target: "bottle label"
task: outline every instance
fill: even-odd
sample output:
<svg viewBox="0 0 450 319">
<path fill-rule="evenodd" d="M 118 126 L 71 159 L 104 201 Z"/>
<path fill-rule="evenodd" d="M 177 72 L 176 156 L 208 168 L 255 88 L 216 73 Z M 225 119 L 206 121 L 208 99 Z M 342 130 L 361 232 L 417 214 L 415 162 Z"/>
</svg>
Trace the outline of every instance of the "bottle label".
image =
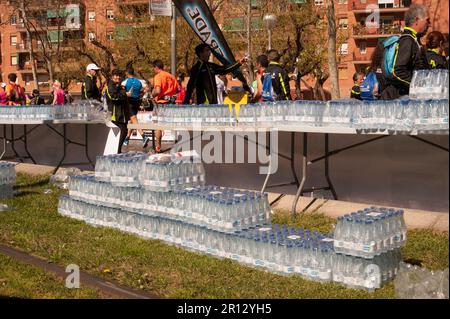
<svg viewBox="0 0 450 319">
<path fill-rule="evenodd" d="M 265 267 L 265 262 L 263 260 L 257 259 L 255 260 L 254 261 L 254 265 L 258 267 Z"/>
<path fill-rule="evenodd" d="M 337 274 L 333 273 L 333 281 L 338 282 L 343 282 L 344 280 L 344 278 L 342 274 Z"/>
<path fill-rule="evenodd" d="M 319 278 L 323 280 L 330 280 L 331 278 L 331 270 L 329 270 L 325 271 L 319 272 Z"/>
<path fill-rule="evenodd" d="M 98 178 L 110 178 L 110 172 L 108 171 L 103 172 L 99 171 L 96 171 L 95 173 L 95 177 Z"/>
<path fill-rule="evenodd" d="M 291 235 L 286 238 L 292 240 L 297 240 L 301 238 L 300 236 L 295 235 Z"/>
<path fill-rule="evenodd" d="M 336 241 L 332 238 L 326 238 L 322 239 L 322 242 L 332 242 Z"/>
<path fill-rule="evenodd" d="M 345 248 L 346 246 L 346 242 L 341 240 L 337 240 L 339 241 L 335 241 L 335 243 L 336 247 L 341 248 Z"/>
<path fill-rule="evenodd" d="M 379 213 L 374 212 L 367 214 L 367 216 L 372 217 L 377 217 L 382 215 L 382 213 Z"/>
</svg>

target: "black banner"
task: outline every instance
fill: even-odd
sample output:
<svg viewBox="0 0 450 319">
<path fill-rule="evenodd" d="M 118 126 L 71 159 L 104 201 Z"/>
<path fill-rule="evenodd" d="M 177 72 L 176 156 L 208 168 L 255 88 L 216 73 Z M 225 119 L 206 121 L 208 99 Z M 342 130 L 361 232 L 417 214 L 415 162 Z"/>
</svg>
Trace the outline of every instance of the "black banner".
<svg viewBox="0 0 450 319">
<path fill-rule="evenodd" d="M 204 0 L 173 0 L 174 3 L 183 17 L 201 40 L 205 43 L 209 45 L 215 57 L 224 65 L 228 65 L 237 62 L 214 17 L 208 6 Z M 244 87 L 248 92 L 250 89 L 241 71 L 239 70 L 233 75 L 244 83 Z"/>
</svg>

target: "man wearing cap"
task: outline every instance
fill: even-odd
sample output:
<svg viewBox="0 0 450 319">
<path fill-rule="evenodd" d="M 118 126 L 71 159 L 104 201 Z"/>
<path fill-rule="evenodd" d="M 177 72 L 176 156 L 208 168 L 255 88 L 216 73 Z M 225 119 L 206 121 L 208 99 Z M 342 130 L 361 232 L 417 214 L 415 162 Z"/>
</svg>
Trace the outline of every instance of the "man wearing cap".
<svg viewBox="0 0 450 319">
<path fill-rule="evenodd" d="M 85 100 L 89 100 L 94 99 L 100 101 L 101 97 L 99 89 L 97 85 L 97 73 L 100 68 L 95 64 L 89 64 L 86 69 L 87 73 L 82 86 L 82 99 Z"/>
</svg>

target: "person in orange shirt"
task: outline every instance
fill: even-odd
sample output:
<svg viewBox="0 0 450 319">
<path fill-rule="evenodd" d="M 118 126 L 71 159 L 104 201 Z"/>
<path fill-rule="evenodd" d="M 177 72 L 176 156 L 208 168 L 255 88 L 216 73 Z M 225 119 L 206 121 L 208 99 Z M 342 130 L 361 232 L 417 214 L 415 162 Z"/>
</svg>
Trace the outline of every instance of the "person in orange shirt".
<svg viewBox="0 0 450 319">
<path fill-rule="evenodd" d="M 6 94 L 7 104 L 12 106 L 17 105 L 26 105 L 26 98 L 25 91 L 21 86 L 16 83 L 17 79 L 17 75 L 11 72 L 8 76 L 9 84 L 7 84 L 5 90 Z"/>
<path fill-rule="evenodd" d="M 157 104 L 174 104 L 176 100 L 176 96 L 180 89 L 177 79 L 171 74 L 165 71 L 163 62 L 160 60 L 154 60 L 153 65 L 155 74 L 154 81 L 154 88 L 152 94 Z M 161 152 L 161 147 L 162 131 L 156 131 L 156 151 L 157 153 Z"/>
</svg>

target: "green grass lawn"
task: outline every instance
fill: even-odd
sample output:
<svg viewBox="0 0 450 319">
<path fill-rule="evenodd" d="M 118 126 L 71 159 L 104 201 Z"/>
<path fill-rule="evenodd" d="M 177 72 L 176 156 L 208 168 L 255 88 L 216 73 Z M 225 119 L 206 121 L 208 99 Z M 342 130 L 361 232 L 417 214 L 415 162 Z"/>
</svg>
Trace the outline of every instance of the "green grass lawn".
<svg viewBox="0 0 450 319">
<path fill-rule="evenodd" d="M 372 294 L 359 290 L 350 290 L 335 284 L 322 284 L 304 280 L 298 277 L 284 277 L 246 267 L 229 260 L 219 260 L 211 257 L 185 251 L 158 241 L 146 240 L 112 229 L 96 228 L 79 221 L 60 216 L 57 212 L 58 197 L 64 192 L 48 185 L 48 177 L 31 177 L 24 175 L 19 175 L 16 189 L 21 193 L 14 198 L 1 201 L 12 207 L 11 211 L 0 213 L 0 243 L 13 246 L 61 265 L 78 264 L 82 271 L 108 279 L 113 279 L 122 284 L 141 289 L 164 297 L 177 298 L 394 298 L 394 287 L 392 283 Z M 404 260 L 413 260 L 430 269 L 442 269 L 448 267 L 448 234 L 435 234 L 430 231 L 411 231 L 407 245 L 403 250 Z M 273 221 L 323 231 L 331 231 L 334 220 L 318 213 L 293 217 L 286 213 L 278 212 Z M 31 289 L 23 295 L 36 297 Z M 52 189 L 52 194 L 43 194 L 46 189 Z M 31 276 L 30 272 L 23 271 L 22 276 Z M 60 296 L 57 291 L 47 297 Z"/>
<path fill-rule="evenodd" d="M 0 254 L 0 297 L 25 298 L 67 298 L 72 299 L 95 298 L 100 298 L 103 296 L 97 291 L 84 287 L 80 289 L 69 289 L 65 287 L 64 280 L 35 267 L 19 262 L 7 256 Z"/>
</svg>

